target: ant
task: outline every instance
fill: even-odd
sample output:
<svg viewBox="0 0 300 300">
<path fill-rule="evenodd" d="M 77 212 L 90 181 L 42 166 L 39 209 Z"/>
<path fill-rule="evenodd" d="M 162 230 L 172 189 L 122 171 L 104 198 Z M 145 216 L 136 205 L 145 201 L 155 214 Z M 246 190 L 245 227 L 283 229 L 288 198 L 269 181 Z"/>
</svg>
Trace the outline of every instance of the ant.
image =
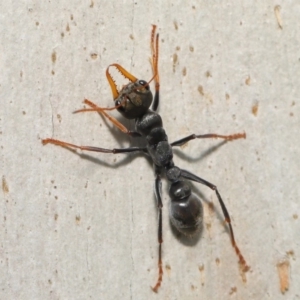
<svg viewBox="0 0 300 300">
<path fill-rule="evenodd" d="M 156 112 L 159 104 L 159 97 L 160 85 L 158 67 L 159 41 L 159 34 L 156 34 L 156 25 L 152 25 L 151 40 L 151 50 L 152 56 L 151 61 L 153 76 L 149 82 L 137 78 L 131 74 L 118 64 L 110 64 L 106 71 L 106 76 L 112 91 L 115 106 L 111 108 L 103 108 L 86 99 L 83 102 L 92 108 L 84 108 L 74 112 L 97 112 L 101 114 L 105 117 L 124 133 L 133 137 L 143 137 L 146 141 L 146 147 L 134 147 L 114 149 L 110 149 L 88 146 L 80 146 L 51 138 L 43 139 L 42 144 L 54 144 L 63 147 L 105 153 L 110 153 L 114 154 L 121 153 L 140 152 L 148 155 L 153 161 L 155 173 L 155 195 L 157 200 L 158 216 L 158 278 L 152 290 L 157 292 L 162 282 L 163 273 L 162 260 L 162 209 L 163 205 L 161 195 L 161 175 L 164 172 L 170 185 L 169 194 L 171 200 L 170 211 L 170 219 L 172 224 L 179 232 L 188 236 L 195 236 L 200 229 L 202 224 L 203 214 L 203 209 L 199 198 L 193 193 L 187 180 L 196 182 L 205 185 L 215 192 L 221 207 L 226 222 L 228 226 L 232 245 L 238 257 L 241 268 L 245 272 L 249 269 L 243 256 L 236 243 L 228 211 L 216 186 L 186 170 L 181 169 L 174 164 L 172 147 L 181 146 L 189 141 L 194 139 L 219 138 L 230 141 L 247 137 L 245 133 L 239 133 L 230 135 L 208 134 L 200 135 L 192 134 L 171 143 L 168 142 L 168 138 L 164 129 L 161 116 Z M 129 130 L 116 119 L 106 112 L 115 109 L 127 119 L 135 119 L 135 131 Z M 124 86 L 118 91 L 116 84 L 109 72 L 109 67 L 115 67 L 130 83 Z M 155 87 L 155 91 L 154 100 L 148 84 L 154 79 Z"/>
</svg>

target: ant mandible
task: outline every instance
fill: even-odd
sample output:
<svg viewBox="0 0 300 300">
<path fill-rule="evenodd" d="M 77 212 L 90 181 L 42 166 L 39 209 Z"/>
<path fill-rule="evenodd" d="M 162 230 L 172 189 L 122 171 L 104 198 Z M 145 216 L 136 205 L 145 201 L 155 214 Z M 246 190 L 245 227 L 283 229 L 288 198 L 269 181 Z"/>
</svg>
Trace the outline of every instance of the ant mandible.
<svg viewBox="0 0 300 300">
<path fill-rule="evenodd" d="M 171 200 L 170 211 L 170 220 L 174 227 L 180 232 L 186 235 L 191 236 L 196 235 L 202 225 L 203 211 L 202 205 L 199 198 L 191 191 L 191 187 L 186 180 L 197 182 L 206 186 L 215 191 L 226 221 L 228 225 L 232 245 L 238 257 L 240 265 L 243 271 L 247 271 L 249 268 L 235 240 L 230 217 L 227 209 L 216 186 L 186 170 L 181 169 L 174 164 L 172 147 L 181 146 L 189 141 L 194 139 L 215 138 L 219 138 L 229 141 L 247 137 L 245 133 L 240 133 L 229 135 L 209 134 L 199 135 L 193 134 L 173 142 L 169 144 L 167 135 L 163 127 L 162 118 L 156 111 L 159 104 L 159 95 L 160 85 L 158 67 L 159 41 L 159 34 L 156 34 L 156 25 L 153 25 L 151 35 L 151 48 L 152 56 L 151 61 L 153 73 L 152 79 L 148 82 L 138 79 L 118 64 L 111 64 L 106 71 L 106 76 L 111 88 L 115 104 L 112 108 L 101 108 L 87 99 L 83 102 L 92 108 L 79 109 L 75 112 L 86 112 L 91 111 L 100 113 L 109 120 L 119 129 L 124 133 L 134 137 L 144 137 L 146 141 L 146 147 L 134 147 L 114 149 L 110 149 L 88 146 L 80 146 L 51 138 L 43 139 L 42 144 L 53 144 L 68 148 L 72 148 L 103 153 L 111 153 L 115 154 L 119 153 L 140 152 L 149 155 L 154 164 L 155 174 L 155 195 L 157 200 L 158 216 L 158 278 L 152 290 L 156 293 L 161 285 L 163 273 L 162 260 L 162 207 L 163 207 L 161 195 L 161 174 L 164 172 L 170 185 L 169 194 Z M 107 113 L 106 111 L 116 109 L 127 119 L 135 119 L 135 131 L 129 130 L 116 119 Z M 126 85 L 119 91 L 112 77 L 109 72 L 109 67 L 114 67 L 131 82 Z M 154 100 L 148 84 L 154 79 L 155 87 L 155 93 Z"/>
</svg>

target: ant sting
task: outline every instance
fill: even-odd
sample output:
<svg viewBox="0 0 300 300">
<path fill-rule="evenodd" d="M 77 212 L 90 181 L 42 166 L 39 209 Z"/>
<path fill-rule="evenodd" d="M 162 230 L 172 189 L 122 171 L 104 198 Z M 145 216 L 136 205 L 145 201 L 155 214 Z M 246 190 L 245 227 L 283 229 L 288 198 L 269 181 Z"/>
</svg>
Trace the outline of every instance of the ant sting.
<svg viewBox="0 0 300 300">
<path fill-rule="evenodd" d="M 109 149 L 90 146 L 80 146 L 51 138 L 43 139 L 42 144 L 52 144 L 68 148 L 81 150 L 115 154 L 122 153 L 139 152 L 148 155 L 154 164 L 155 178 L 154 188 L 157 201 L 158 217 L 158 278 L 152 289 L 156 293 L 161 285 L 163 276 L 162 255 L 162 215 L 161 176 L 164 173 L 169 183 L 170 211 L 170 219 L 173 226 L 181 233 L 188 236 L 192 236 L 197 233 L 202 224 L 203 214 L 203 209 L 200 199 L 192 191 L 188 181 L 193 181 L 206 186 L 215 192 L 228 226 L 231 242 L 239 261 L 242 270 L 246 272 L 249 268 L 235 240 L 229 213 L 216 186 L 186 170 L 177 167 L 173 161 L 173 152 L 172 148 L 180 146 L 194 139 L 220 138 L 226 141 L 230 141 L 247 137 L 245 133 L 239 133 L 228 135 L 221 135 L 212 133 L 199 135 L 193 134 L 170 143 L 167 135 L 164 129 L 161 116 L 156 112 L 159 104 L 160 92 L 160 86 L 158 66 L 159 46 L 159 34 L 156 34 L 156 25 L 153 25 L 151 35 L 151 61 L 153 76 L 150 81 L 141 80 L 132 75 L 121 66 L 115 63 L 108 66 L 106 72 L 106 76 L 112 91 L 114 103 L 113 108 L 103 108 L 86 99 L 83 102 L 91 108 L 85 108 L 75 111 L 75 113 L 84 112 L 97 112 L 101 114 L 120 130 L 124 133 L 132 137 L 141 137 L 145 139 L 146 147 L 134 147 Z M 130 82 L 119 91 L 109 71 L 112 67 L 116 68 Z M 135 119 L 135 131 L 129 130 L 116 119 L 107 112 L 116 109 L 125 119 Z M 155 90 L 154 99 L 149 84 L 153 79 L 155 86 Z"/>
</svg>

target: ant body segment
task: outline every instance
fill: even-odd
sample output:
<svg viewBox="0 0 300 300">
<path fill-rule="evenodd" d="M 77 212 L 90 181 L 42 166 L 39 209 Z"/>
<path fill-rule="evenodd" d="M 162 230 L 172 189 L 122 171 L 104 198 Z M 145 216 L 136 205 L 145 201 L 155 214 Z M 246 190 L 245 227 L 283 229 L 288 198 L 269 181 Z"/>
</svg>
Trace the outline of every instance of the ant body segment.
<svg viewBox="0 0 300 300">
<path fill-rule="evenodd" d="M 87 99 L 83 102 L 92 108 L 79 109 L 75 112 L 83 112 L 92 111 L 99 112 L 123 132 L 133 137 L 143 137 L 146 141 L 146 147 L 135 147 L 110 149 L 88 146 L 80 146 L 50 138 L 41 140 L 43 144 L 53 144 L 68 148 L 105 153 L 111 153 L 115 154 L 119 153 L 140 152 L 149 155 L 154 164 L 155 174 L 155 195 L 157 200 L 158 216 L 158 278 L 152 290 L 156 293 L 161 285 L 163 273 L 162 258 L 162 209 L 163 205 L 161 195 L 161 174 L 164 172 L 169 183 L 169 195 L 171 200 L 170 211 L 170 220 L 174 227 L 180 232 L 191 237 L 198 232 L 202 223 L 203 215 L 203 209 L 200 200 L 191 190 L 191 188 L 187 181 L 193 181 L 205 185 L 215 192 L 219 202 L 228 227 L 232 245 L 238 257 L 241 268 L 245 272 L 249 269 L 244 258 L 235 241 L 234 235 L 229 214 L 227 209 L 216 186 L 213 184 L 197 176 L 188 171 L 181 169 L 174 164 L 172 147 L 180 146 L 193 139 L 216 138 L 220 138 L 229 141 L 247 137 L 245 133 L 240 133 L 229 135 L 209 134 L 199 135 L 193 134 L 173 142 L 169 144 L 167 135 L 163 127 L 162 118 L 156 111 L 159 104 L 159 92 L 160 88 L 158 66 L 159 35 L 155 33 L 157 27 L 153 25 L 151 36 L 151 43 L 153 78 L 148 82 L 138 79 L 131 74 L 118 64 L 113 64 L 108 67 L 106 71 L 106 76 L 111 88 L 115 105 L 113 108 L 101 108 Z M 130 131 L 116 119 L 107 113 L 106 111 L 116 109 L 127 119 L 135 119 L 135 131 Z M 112 77 L 109 72 L 109 67 L 115 67 L 130 83 L 125 85 L 119 92 Z M 154 79 L 155 87 L 155 93 L 154 100 L 149 84 Z"/>
</svg>

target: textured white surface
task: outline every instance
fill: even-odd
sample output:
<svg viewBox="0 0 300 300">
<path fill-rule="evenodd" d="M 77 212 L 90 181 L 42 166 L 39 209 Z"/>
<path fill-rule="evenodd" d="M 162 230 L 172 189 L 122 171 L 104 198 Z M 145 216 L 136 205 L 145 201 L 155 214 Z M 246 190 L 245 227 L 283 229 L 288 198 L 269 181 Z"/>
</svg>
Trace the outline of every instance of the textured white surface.
<svg viewBox="0 0 300 300">
<path fill-rule="evenodd" d="M 163 1 L 151 2 L 92 1 L 2 1 L 0 21 L 1 116 L 0 127 L 2 192 L 1 197 L 0 299 L 296 299 L 300 298 L 299 234 L 300 230 L 299 156 L 300 34 L 299 20 L 300 6 L 296 1 L 223 1 L 217 4 L 207 1 Z M 147 80 L 151 77 L 149 39 L 152 24 L 157 24 L 161 39 L 160 54 L 161 98 L 160 113 L 171 141 L 189 134 L 214 132 L 225 134 L 247 131 L 247 139 L 221 145 L 219 141 L 193 141 L 176 153 L 175 163 L 218 185 L 231 216 L 237 241 L 251 268 L 244 284 L 239 273 L 237 260 L 222 222 L 223 218 L 215 194 L 203 186 L 194 185 L 194 189 L 204 198 L 205 220 L 203 235 L 196 245 L 187 246 L 172 233 L 168 220 L 168 201 L 166 181 L 163 188 L 164 214 L 164 241 L 163 248 L 164 278 L 158 296 L 150 290 L 157 277 L 157 217 L 153 189 L 153 172 L 151 164 L 141 156 L 92 154 L 82 156 L 52 145 L 42 147 L 41 138 L 51 137 L 80 144 L 110 148 L 127 146 L 131 141 L 94 113 L 73 115 L 72 111 L 82 107 L 82 99 L 87 98 L 103 106 L 112 106 L 111 95 L 104 73 L 110 63 L 117 62 L 137 76 Z M 286 294 L 281 294 L 277 264 L 287 261 L 290 287 Z M 279 3 L 282 29 L 278 25 L 274 8 Z M 210 212 L 207 205 L 212 200 L 216 211 Z"/>
</svg>

